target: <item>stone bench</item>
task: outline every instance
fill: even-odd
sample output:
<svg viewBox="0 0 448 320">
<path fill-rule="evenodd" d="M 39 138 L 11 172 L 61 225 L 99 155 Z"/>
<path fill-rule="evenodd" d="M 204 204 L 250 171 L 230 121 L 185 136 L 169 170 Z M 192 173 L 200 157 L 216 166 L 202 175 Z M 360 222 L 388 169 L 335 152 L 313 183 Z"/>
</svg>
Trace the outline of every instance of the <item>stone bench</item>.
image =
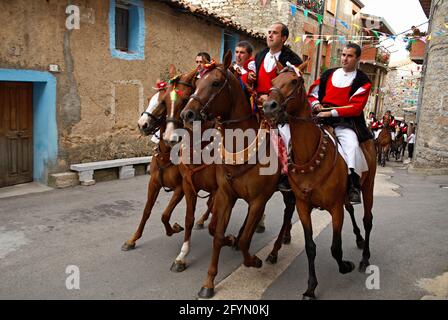
<svg viewBox="0 0 448 320">
<path fill-rule="evenodd" d="M 79 178 L 81 185 L 91 185 L 95 184 L 95 180 L 93 179 L 93 175 L 95 170 L 106 169 L 110 168 L 119 167 L 119 179 L 122 179 L 134 177 L 135 171 L 133 165 L 144 164 L 148 164 L 151 162 L 152 156 L 144 157 L 127 158 L 110 160 L 93 162 L 86 163 L 74 164 L 70 165 L 70 169 L 78 172 Z"/>
</svg>

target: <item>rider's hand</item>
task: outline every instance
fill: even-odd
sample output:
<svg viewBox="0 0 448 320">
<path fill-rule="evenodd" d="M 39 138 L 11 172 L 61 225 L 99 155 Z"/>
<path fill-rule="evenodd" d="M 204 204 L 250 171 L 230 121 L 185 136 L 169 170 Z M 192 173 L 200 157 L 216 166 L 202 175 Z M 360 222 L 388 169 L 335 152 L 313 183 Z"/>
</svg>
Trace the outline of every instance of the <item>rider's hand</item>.
<svg viewBox="0 0 448 320">
<path fill-rule="evenodd" d="M 249 72 L 248 75 L 247 79 L 250 84 L 254 83 L 256 79 L 256 74 L 253 72 Z"/>
<path fill-rule="evenodd" d="M 323 107 L 321 103 L 318 103 L 313 106 L 313 111 L 314 113 L 318 113 L 322 111 L 323 109 Z"/>
</svg>

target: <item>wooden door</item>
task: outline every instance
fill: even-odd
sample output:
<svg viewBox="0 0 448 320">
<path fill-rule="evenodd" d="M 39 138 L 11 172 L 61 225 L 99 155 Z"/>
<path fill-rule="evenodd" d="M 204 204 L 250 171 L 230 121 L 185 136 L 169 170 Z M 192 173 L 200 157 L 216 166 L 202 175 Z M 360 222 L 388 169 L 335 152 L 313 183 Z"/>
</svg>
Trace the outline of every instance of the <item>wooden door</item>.
<svg viewBox="0 0 448 320">
<path fill-rule="evenodd" d="M 33 87 L 32 83 L 22 82 L 0 82 L 0 187 L 3 187 L 33 181 L 33 120 Z"/>
</svg>

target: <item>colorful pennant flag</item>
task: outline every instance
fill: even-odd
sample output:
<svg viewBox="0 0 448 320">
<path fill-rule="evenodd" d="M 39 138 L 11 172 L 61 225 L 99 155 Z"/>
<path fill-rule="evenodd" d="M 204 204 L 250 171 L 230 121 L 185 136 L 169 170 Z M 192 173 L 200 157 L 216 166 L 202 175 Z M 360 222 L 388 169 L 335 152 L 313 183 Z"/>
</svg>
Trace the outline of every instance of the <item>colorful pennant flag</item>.
<svg viewBox="0 0 448 320">
<path fill-rule="evenodd" d="M 293 4 L 290 5 L 292 16 L 294 17 L 296 13 L 296 9 L 297 9 L 295 5 Z"/>
<path fill-rule="evenodd" d="M 339 39 L 342 44 L 345 44 L 346 43 L 346 39 L 345 36 L 339 36 Z"/>
<path fill-rule="evenodd" d="M 315 41 L 315 46 L 318 46 L 321 42 L 323 40 L 319 39 Z"/>
<path fill-rule="evenodd" d="M 305 9 L 304 12 L 304 16 L 307 17 L 308 17 L 308 14 L 309 10 Z"/>
<path fill-rule="evenodd" d="M 318 24 L 322 24 L 323 20 L 322 22 L 323 16 L 320 14 L 316 14 L 316 16 L 318 20 Z"/>
<path fill-rule="evenodd" d="M 355 30 L 359 31 L 361 27 L 358 25 L 354 23 L 353 22 L 353 26 L 357 29 Z"/>
<path fill-rule="evenodd" d="M 371 30 L 375 35 L 378 39 L 379 37 L 379 33 L 377 31 L 373 30 Z"/>
<path fill-rule="evenodd" d="M 307 37 L 307 35 L 302 35 L 302 40 L 304 43 Z"/>
<path fill-rule="evenodd" d="M 338 20 L 342 26 L 343 25 L 346 29 L 349 29 L 350 28 L 348 24 L 345 22 L 339 19 Z"/>
<path fill-rule="evenodd" d="M 295 43 L 299 42 L 303 39 L 299 36 L 296 36 L 295 39 Z"/>
</svg>

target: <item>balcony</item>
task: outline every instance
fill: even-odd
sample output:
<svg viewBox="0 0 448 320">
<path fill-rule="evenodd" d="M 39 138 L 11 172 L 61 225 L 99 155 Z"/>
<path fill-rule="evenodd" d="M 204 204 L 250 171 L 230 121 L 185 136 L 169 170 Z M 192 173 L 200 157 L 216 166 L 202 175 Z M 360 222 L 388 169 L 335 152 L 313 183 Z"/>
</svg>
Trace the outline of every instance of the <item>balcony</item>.
<svg viewBox="0 0 448 320">
<path fill-rule="evenodd" d="M 412 44 L 410 48 L 410 59 L 417 64 L 422 65 L 423 63 L 425 52 L 426 43 L 425 42 L 418 39 L 413 43 Z"/>
<path fill-rule="evenodd" d="M 379 48 L 369 45 L 362 47 L 361 62 L 380 66 L 385 68 L 388 66 L 390 59 L 390 52 L 386 49 L 382 47 L 377 47 Z"/>
</svg>

